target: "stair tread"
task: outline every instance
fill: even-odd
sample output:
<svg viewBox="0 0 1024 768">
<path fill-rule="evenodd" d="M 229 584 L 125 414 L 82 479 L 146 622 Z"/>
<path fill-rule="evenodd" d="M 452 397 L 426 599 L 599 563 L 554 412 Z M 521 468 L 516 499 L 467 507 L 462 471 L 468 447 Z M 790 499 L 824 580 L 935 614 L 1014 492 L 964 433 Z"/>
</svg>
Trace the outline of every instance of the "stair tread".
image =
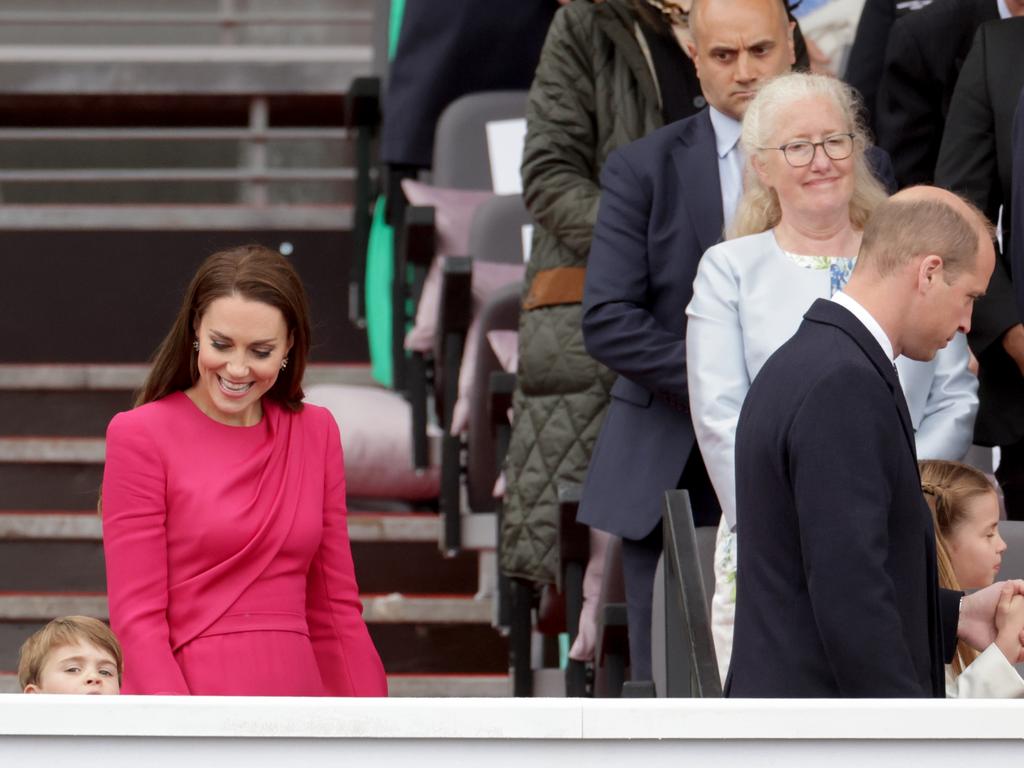
<svg viewBox="0 0 1024 768">
<path fill-rule="evenodd" d="M 73 540 L 100 540 L 102 536 L 102 521 L 95 511 L 27 511 L 0 511 L 0 539 Z M 354 542 L 432 542 L 438 540 L 441 522 L 437 513 L 374 513 L 350 512 L 347 519 L 350 540 Z"/>
<path fill-rule="evenodd" d="M 389 697 L 503 697 L 510 696 L 510 685 L 508 675 L 490 674 L 388 674 Z M 19 693 L 16 671 L 0 671 L 0 693 Z"/>
<path fill-rule="evenodd" d="M 468 595 L 407 595 L 395 592 L 390 594 L 365 594 L 361 596 L 364 620 L 370 623 L 414 623 L 469 624 L 489 623 L 493 612 L 493 598 Z M 104 593 L 81 592 L 0 592 L 0 620 L 48 620 L 56 615 L 85 614 L 104 619 L 108 618 L 107 598 Z"/>
</svg>

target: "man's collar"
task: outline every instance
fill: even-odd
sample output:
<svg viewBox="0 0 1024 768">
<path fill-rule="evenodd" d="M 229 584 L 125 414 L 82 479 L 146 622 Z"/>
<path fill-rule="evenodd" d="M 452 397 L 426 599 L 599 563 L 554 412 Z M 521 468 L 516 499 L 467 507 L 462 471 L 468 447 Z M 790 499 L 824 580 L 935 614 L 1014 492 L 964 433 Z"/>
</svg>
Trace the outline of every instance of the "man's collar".
<svg viewBox="0 0 1024 768">
<path fill-rule="evenodd" d="M 1004 20 L 1013 17 L 1013 15 L 1010 10 L 1005 0 L 998 0 L 996 1 L 999 17 L 999 18 Z"/>
<path fill-rule="evenodd" d="M 741 133 L 741 123 L 733 118 L 727 116 L 709 104 L 709 116 L 711 120 L 715 136 L 717 153 L 720 158 L 724 158 L 736 145 Z"/>
<path fill-rule="evenodd" d="M 891 341 L 881 326 L 865 307 L 843 291 L 838 291 L 833 295 L 832 300 L 849 311 L 862 323 L 879 345 L 890 361 L 894 360 L 894 353 Z"/>
</svg>

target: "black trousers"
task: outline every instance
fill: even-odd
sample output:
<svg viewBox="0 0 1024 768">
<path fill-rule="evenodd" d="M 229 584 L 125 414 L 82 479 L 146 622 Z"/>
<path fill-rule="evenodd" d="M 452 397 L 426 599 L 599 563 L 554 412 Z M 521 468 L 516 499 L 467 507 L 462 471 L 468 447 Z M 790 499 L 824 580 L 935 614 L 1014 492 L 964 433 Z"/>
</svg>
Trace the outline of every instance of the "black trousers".
<svg viewBox="0 0 1024 768">
<path fill-rule="evenodd" d="M 626 593 L 631 675 L 633 681 L 652 680 L 651 649 L 651 626 L 654 577 L 658 562 L 663 550 L 663 527 L 660 521 L 644 538 L 638 540 L 622 539 L 622 564 Z M 721 516 L 721 510 L 698 449 L 695 443 L 677 486 L 689 491 L 695 526 L 717 525 Z"/>
</svg>

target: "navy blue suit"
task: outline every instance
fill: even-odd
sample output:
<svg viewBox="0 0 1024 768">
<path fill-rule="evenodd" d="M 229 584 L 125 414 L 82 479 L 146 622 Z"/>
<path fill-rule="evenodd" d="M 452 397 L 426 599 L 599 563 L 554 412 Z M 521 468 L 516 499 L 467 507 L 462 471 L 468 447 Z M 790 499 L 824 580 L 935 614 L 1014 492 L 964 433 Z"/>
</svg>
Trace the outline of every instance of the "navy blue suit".
<svg viewBox="0 0 1024 768">
<path fill-rule="evenodd" d="M 944 697 L 944 664 L 955 652 L 959 596 L 938 588 L 935 543 L 931 514 L 921 492 L 912 424 L 893 364 L 861 322 L 843 306 L 820 299 L 811 306 L 796 334 L 770 357 L 753 382 L 741 409 L 736 438 L 737 526 L 743 532 L 737 571 L 737 608 L 733 652 L 725 695 L 736 697 Z"/>
<path fill-rule="evenodd" d="M 660 521 L 664 490 L 676 487 L 689 456 L 697 448 L 688 410 L 685 343 L 685 309 L 691 297 L 693 281 L 701 254 L 722 238 L 723 218 L 715 139 L 708 111 L 669 125 L 610 154 L 601 175 L 602 195 L 587 266 L 582 325 L 585 344 L 590 355 L 621 375 L 611 389 L 611 402 L 591 459 L 580 507 L 580 522 L 631 540 L 645 537 Z"/>
<path fill-rule="evenodd" d="M 1018 275 L 1022 274 L 1021 270 L 1024 269 L 1024 89 L 1022 89 L 1014 117 L 1012 145 L 1012 200 L 1016 201 L 1012 208 L 1011 214 L 1012 224 L 1011 228 L 1012 240 L 1010 251 L 1013 256 L 1013 272 Z M 1024 279 L 1016 279 L 1015 284 L 1018 312 L 1020 317 L 1024 322 Z"/>
</svg>

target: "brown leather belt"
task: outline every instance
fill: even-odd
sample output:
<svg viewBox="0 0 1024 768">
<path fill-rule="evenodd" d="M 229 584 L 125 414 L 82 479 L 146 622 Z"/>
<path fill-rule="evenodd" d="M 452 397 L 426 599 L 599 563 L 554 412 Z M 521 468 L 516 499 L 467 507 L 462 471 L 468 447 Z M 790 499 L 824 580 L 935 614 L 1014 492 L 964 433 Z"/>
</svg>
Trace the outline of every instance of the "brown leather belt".
<svg viewBox="0 0 1024 768">
<path fill-rule="evenodd" d="M 533 279 L 528 293 L 523 302 L 524 309 L 529 310 L 550 306 L 565 304 L 581 303 L 584 295 L 585 267 L 559 267 L 538 272 Z"/>
</svg>

